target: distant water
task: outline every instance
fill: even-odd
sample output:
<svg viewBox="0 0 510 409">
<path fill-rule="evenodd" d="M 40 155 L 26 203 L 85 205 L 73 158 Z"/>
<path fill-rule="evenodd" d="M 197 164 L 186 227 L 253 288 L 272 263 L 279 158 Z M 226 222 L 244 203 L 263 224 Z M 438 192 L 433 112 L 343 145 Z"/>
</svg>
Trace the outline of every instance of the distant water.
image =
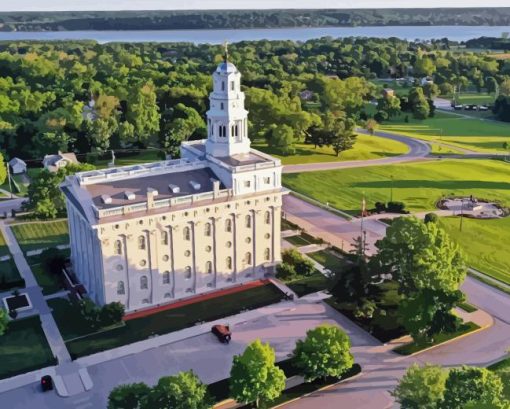
<svg viewBox="0 0 510 409">
<path fill-rule="evenodd" d="M 183 42 L 219 44 L 225 41 L 234 42 L 249 40 L 287 40 L 304 41 L 325 36 L 338 37 L 347 37 L 354 36 L 386 38 L 393 37 L 410 40 L 418 39 L 423 40 L 438 39 L 446 37 L 454 41 L 462 41 L 483 36 L 500 37 L 503 32 L 510 32 L 510 26 L 383 26 L 381 27 L 344 27 L 310 28 L 256 29 L 208 30 L 140 30 L 106 31 L 78 31 L 44 32 L 0 32 L 0 40 L 82 40 L 86 39 L 95 40 L 100 43 L 117 42 Z"/>
</svg>

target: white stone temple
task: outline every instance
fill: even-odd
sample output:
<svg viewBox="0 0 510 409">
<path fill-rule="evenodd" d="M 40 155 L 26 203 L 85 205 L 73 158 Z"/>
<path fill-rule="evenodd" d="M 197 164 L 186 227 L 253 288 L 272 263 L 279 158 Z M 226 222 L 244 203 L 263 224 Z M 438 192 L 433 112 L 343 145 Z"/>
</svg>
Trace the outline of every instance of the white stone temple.
<svg viewBox="0 0 510 409">
<path fill-rule="evenodd" d="M 266 277 L 280 260 L 280 223 L 282 199 L 280 160 L 250 148 L 247 114 L 244 105 L 245 96 L 241 89 L 241 74 L 226 56 L 213 75 L 214 89 L 210 96 L 210 108 L 207 114 L 208 139 L 181 144 L 181 159 L 84 172 L 68 177 L 61 187 L 66 199 L 69 224 L 72 268 L 77 279 L 84 285 L 90 298 L 100 305 L 115 301 L 123 303 L 128 311 L 164 304 L 195 295 L 237 285 Z"/>
</svg>

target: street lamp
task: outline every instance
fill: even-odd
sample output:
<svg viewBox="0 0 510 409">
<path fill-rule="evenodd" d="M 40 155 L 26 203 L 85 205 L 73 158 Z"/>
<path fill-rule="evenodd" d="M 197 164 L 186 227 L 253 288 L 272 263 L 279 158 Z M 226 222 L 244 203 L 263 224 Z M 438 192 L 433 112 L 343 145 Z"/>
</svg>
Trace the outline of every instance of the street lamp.
<svg viewBox="0 0 510 409">
<path fill-rule="evenodd" d="M 390 181 L 390 202 L 393 202 L 393 187 L 394 177 L 392 173 L 390 176 L 391 183 Z"/>
<path fill-rule="evenodd" d="M 459 231 L 461 231 L 462 233 L 463 221 L 463 210 L 464 198 L 462 198 L 461 201 L 461 207 L 460 222 Z"/>
</svg>

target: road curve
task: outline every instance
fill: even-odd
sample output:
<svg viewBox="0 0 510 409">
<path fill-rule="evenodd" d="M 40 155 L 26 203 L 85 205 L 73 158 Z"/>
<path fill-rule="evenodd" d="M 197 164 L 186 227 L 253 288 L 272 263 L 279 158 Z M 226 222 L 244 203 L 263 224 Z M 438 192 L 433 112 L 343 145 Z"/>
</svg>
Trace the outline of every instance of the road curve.
<svg viewBox="0 0 510 409">
<path fill-rule="evenodd" d="M 372 166 L 401 163 L 420 160 L 424 160 L 431 152 L 431 148 L 426 142 L 397 134 L 380 131 L 374 133 L 375 136 L 400 142 L 408 146 L 408 152 L 404 154 L 396 156 L 378 159 L 350 161 L 336 162 L 312 163 L 293 165 L 285 165 L 283 168 L 283 173 L 297 173 L 313 171 L 328 170 L 350 168 Z M 358 129 L 357 133 L 368 134 L 366 130 Z"/>
</svg>

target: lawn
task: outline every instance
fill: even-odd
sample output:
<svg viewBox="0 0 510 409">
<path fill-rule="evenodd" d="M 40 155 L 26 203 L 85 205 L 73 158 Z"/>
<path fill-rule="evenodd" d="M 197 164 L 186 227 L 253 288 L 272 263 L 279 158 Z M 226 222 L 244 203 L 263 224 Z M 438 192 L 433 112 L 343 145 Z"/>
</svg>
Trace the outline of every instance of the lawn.
<svg viewBox="0 0 510 409">
<path fill-rule="evenodd" d="M 317 252 L 311 253 L 306 254 L 314 260 L 333 273 L 344 271 L 348 265 L 348 262 L 344 259 L 338 257 L 326 250 L 322 250 Z"/>
<path fill-rule="evenodd" d="M 456 96 L 457 103 L 462 104 L 476 104 L 480 105 L 487 104 L 493 104 L 495 99 L 494 94 L 482 93 L 463 93 Z"/>
<path fill-rule="evenodd" d="M 440 141 L 464 148 L 482 152 L 487 152 L 504 151 L 503 144 L 506 141 L 510 141 L 510 124 L 494 121 L 490 121 L 474 118 L 466 118 L 458 115 L 442 112 L 437 112 L 435 117 L 424 120 L 413 119 L 411 114 L 403 114 L 396 118 L 386 122 L 380 126 L 381 130 L 397 133 L 432 141 Z M 408 123 L 404 120 L 407 115 Z"/>
<path fill-rule="evenodd" d="M 301 277 L 297 279 L 290 281 L 286 282 L 286 285 L 300 297 L 309 294 L 328 289 L 330 287 L 331 281 L 321 273 L 318 271 L 314 271 L 314 273 L 307 277 Z"/>
<path fill-rule="evenodd" d="M 7 245 L 4 237 L 1 231 L 0 232 L 0 257 L 8 255 L 10 255 L 10 252 Z"/>
<path fill-rule="evenodd" d="M 449 333 L 441 333 L 437 334 L 434 338 L 434 342 L 425 344 L 421 343 L 412 342 L 408 344 L 402 345 L 394 349 L 394 353 L 395 352 L 401 355 L 409 355 L 440 344 L 476 330 L 480 328 L 479 326 L 472 322 L 468 322 L 461 325 L 457 331 Z"/>
<path fill-rule="evenodd" d="M 30 267 L 40 287 L 42 287 L 43 294 L 46 295 L 52 294 L 62 290 L 64 288 L 61 283 L 57 275 L 48 271 L 44 268 L 42 264 L 37 263 L 35 264 L 30 264 Z"/>
<path fill-rule="evenodd" d="M 165 311 L 158 312 L 146 317 L 131 320 L 127 321 L 125 326 L 120 327 L 71 341 L 65 342 L 73 359 L 146 339 L 151 336 L 165 334 L 195 325 L 198 322 L 207 322 L 237 314 L 245 310 L 255 309 L 281 301 L 283 297 L 283 293 L 270 283 L 264 286 L 252 288 L 236 293 L 207 300 Z M 60 308 L 58 312 L 54 312 L 55 319 L 64 338 L 69 339 L 83 333 L 82 325 L 76 317 L 76 311 L 69 308 Z M 77 319 L 76 323 L 68 322 Z"/>
<path fill-rule="evenodd" d="M 331 147 L 326 146 L 314 148 L 314 145 L 302 144 L 296 144 L 296 155 L 284 156 L 280 155 L 278 150 L 269 147 L 265 144 L 260 144 L 254 143 L 252 146 L 257 149 L 279 158 L 283 164 L 300 164 L 305 163 L 328 162 L 358 160 L 366 160 L 399 155 L 406 153 L 408 150 L 407 146 L 403 143 L 374 136 L 359 134 L 354 148 L 343 152 L 337 157 Z"/>
<path fill-rule="evenodd" d="M 6 333 L 0 337 L 0 349 L 2 357 L 0 361 L 0 378 L 5 378 L 37 369 L 56 364 L 54 357 L 46 339 L 38 316 L 22 319 L 10 322 Z"/>
<path fill-rule="evenodd" d="M 303 246 L 311 244 L 310 242 L 300 235 L 296 235 L 294 236 L 286 237 L 283 239 L 295 246 Z"/>
<path fill-rule="evenodd" d="M 163 160 L 160 156 L 161 152 L 155 149 L 153 150 L 148 150 L 140 152 L 136 152 L 132 154 L 121 156 L 121 154 L 117 154 L 115 161 L 115 166 L 124 166 L 140 164 L 153 162 Z M 102 159 L 93 164 L 98 168 L 103 168 L 108 167 L 108 163 L 112 161 L 110 157 L 107 159 Z"/>
<path fill-rule="evenodd" d="M 388 166 L 379 166 L 293 174 L 283 174 L 283 181 L 285 186 L 314 199 L 351 214 L 358 214 L 364 194 L 368 208 L 373 208 L 376 201 L 385 202 L 389 200 L 393 189 L 393 200 L 404 202 L 409 211 L 422 211 L 434 209 L 437 201 L 444 195 L 472 195 L 476 197 L 499 201 L 506 205 L 510 205 L 510 164 L 495 160 L 452 160 L 446 160 L 403 164 Z"/>
<path fill-rule="evenodd" d="M 68 229 L 67 220 L 57 220 L 59 221 L 45 222 L 35 222 L 11 225 L 12 230 L 19 244 L 24 252 L 32 250 L 48 248 L 69 243 Z"/>
<path fill-rule="evenodd" d="M 18 270 L 12 258 L 5 261 L 0 261 L 0 292 L 16 288 L 21 288 L 25 286 L 25 283 Z"/>
<path fill-rule="evenodd" d="M 502 219 L 482 220 L 464 218 L 462 233 L 459 229 L 460 225 L 458 218 L 441 218 L 441 224 L 464 251 L 469 265 L 478 270 L 490 276 L 506 283 L 510 284 L 510 259 L 509 255 L 510 229 L 510 216 Z"/>
<path fill-rule="evenodd" d="M 503 392 L 506 399 L 510 400 L 510 357 L 503 360 L 492 365 L 488 367 L 488 369 L 495 372 L 502 378 L 504 387 L 504 391 Z"/>
</svg>

